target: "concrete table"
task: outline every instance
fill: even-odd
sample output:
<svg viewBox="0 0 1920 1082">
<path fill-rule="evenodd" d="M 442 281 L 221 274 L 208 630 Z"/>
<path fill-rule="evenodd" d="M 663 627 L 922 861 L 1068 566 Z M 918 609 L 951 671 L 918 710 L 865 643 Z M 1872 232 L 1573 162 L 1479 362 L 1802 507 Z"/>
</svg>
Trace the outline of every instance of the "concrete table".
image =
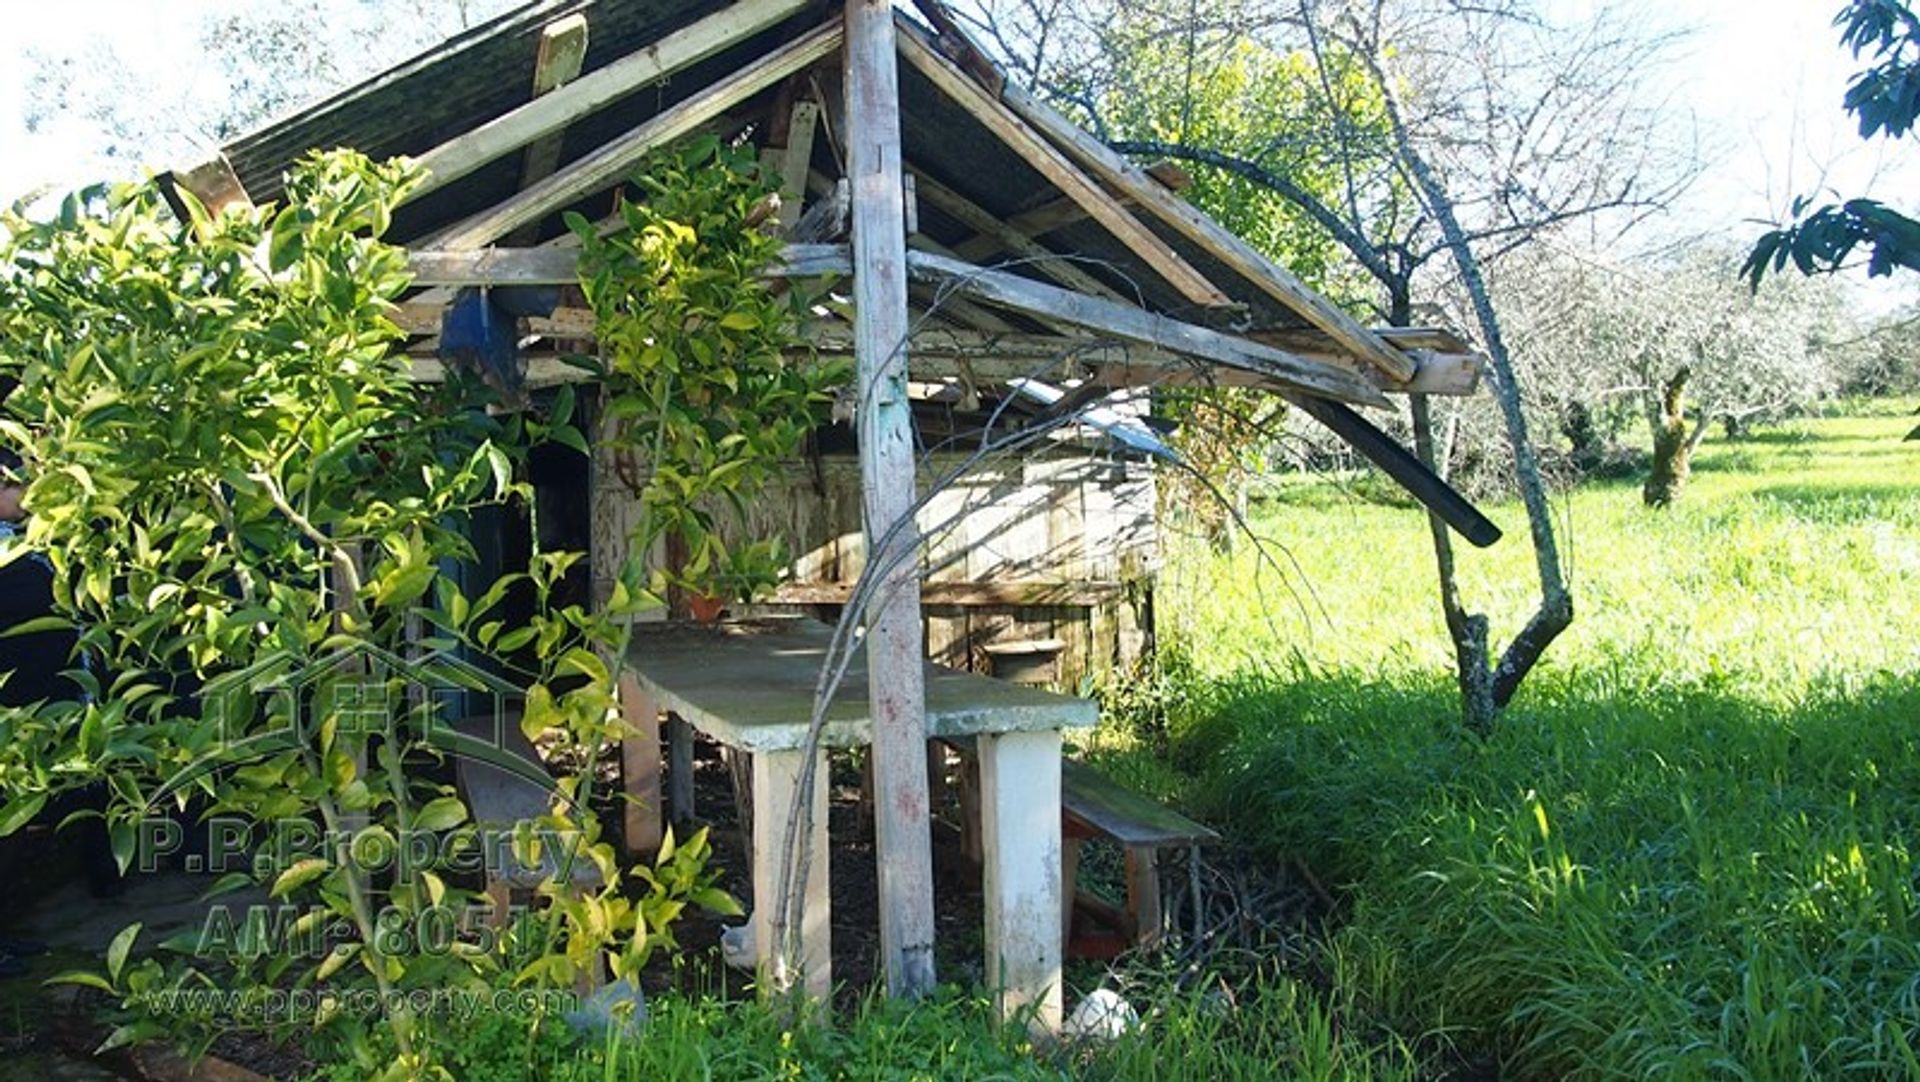
<svg viewBox="0 0 1920 1082">
<path fill-rule="evenodd" d="M 786 828 L 807 754 L 804 749 L 815 689 L 833 631 L 817 621 L 795 618 L 694 625 L 639 625 L 634 633 L 622 710 L 640 732 L 623 746 L 631 815 L 659 817 L 659 715 L 666 710 L 720 743 L 752 755 L 753 934 L 763 978 L 774 948 L 770 927 L 786 850 Z M 1057 1028 L 1061 1013 L 1061 731 L 1095 724 L 1098 707 L 1092 702 L 928 664 L 926 687 L 928 737 L 974 737 L 980 768 L 987 974 L 1004 1016 L 1033 1004 L 1038 1024 Z M 861 746 L 872 740 L 863 646 L 826 714 L 822 752 L 813 772 L 811 854 L 801 908 L 800 976 L 809 995 L 823 999 L 831 992 L 825 747 Z"/>
</svg>

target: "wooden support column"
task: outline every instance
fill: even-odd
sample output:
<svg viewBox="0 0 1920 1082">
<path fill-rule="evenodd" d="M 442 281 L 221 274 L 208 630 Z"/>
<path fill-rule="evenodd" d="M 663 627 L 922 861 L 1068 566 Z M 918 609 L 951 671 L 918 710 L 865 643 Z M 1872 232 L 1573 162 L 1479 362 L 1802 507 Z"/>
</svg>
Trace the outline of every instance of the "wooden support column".
<svg viewBox="0 0 1920 1082">
<path fill-rule="evenodd" d="M 803 750 L 755 752 L 752 757 L 753 932 L 761 994 L 785 988 L 801 991 L 810 1002 L 828 1004 L 832 990 L 831 964 L 827 763 L 824 750 L 817 752 L 811 790 L 806 797 L 808 863 L 799 882 L 797 957 L 791 960 L 799 971 L 787 973 L 774 932 L 787 861 L 794 855 L 786 851 L 786 831 L 807 756 Z"/>
<path fill-rule="evenodd" d="M 1032 1025 L 1039 1034 L 1058 1031 L 1062 1009 L 1062 928 L 1065 918 L 1060 790 L 1060 734 L 1058 730 L 982 735 L 977 742 L 981 777 L 987 976 L 1000 1016 L 1006 1020 L 1028 1006 L 1034 1010 Z"/>
<path fill-rule="evenodd" d="M 927 774 L 923 631 L 917 582 L 919 538 L 914 524 L 915 448 L 908 391 L 906 345 L 909 332 L 896 30 L 889 0 L 846 0 L 845 51 L 848 170 L 852 191 L 856 368 L 860 395 L 857 415 L 870 569 L 886 577 L 866 615 L 870 702 L 873 715 L 881 954 L 888 990 L 893 996 L 918 997 L 935 987 L 932 860 Z"/>
<path fill-rule="evenodd" d="M 660 796 L 661 786 L 661 745 L 659 729 L 660 708 L 657 702 L 640 688 L 638 681 L 629 675 L 622 678 L 617 692 L 623 719 L 635 732 L 621 741 L 624 790 L 629 798 L 624 810 L 625 850 L 629 858 L 650 858 L 659 848 L 663 838 Z"/>
</svg>

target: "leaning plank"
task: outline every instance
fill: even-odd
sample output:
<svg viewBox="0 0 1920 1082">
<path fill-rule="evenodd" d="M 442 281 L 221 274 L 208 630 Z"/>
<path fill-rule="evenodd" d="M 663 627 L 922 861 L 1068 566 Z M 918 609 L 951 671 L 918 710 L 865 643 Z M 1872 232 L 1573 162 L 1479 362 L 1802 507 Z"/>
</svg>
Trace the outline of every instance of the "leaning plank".
<svg viewBox="0 0 1920 1082">
<path fill-rule="evenodd" d="M 695 130 L 698 126 L 749 97 L 839 50 L 843 35 L 839 21 L 833 21 L 751 63 L 744 68 L 644 122 L 505 201 L 453 225 L 430 238 L 424 246 L 454 249 L 481 247 L 517 227 L 559 209 L 575 199 L 618 182 L 624 172 L 649 151 Z M 560 91 L 538 100 L 551 100 L 565 91 Z"/>
<path fill-rule="evenodd" d="M 558 130 L 634 91 L 693 64 L 805 8 L 808 0 L 742 0 L 676 33 L 429 150 L 417 160 L 429 171 L 423 185 L 411 194 L 411 199 L 465 176 L 489 162 Z"/>
<path fill-rule="evenodd" d="M 904 25 L 898 36 L 902 53 L 910 63 L 958 104 L 1105 227 L 1192 302 L 1211 307 L 1226 306 L 1231 300 L 1047 141 L 950 62 L 919 40 L 917 30 Z"/>
<path fill-rule="evenodd" d="M 1021 88 L 1009 83 L 1003 89 L 1001 101 L 1025 122 L 1033 126 L 1105 182 L 1130 196 L 1168 225 L 1252 281 L 1271 296 L 1341 343 L 1345 348 L 1400 382 L 1412 379 L 1416 363 L 1389 346 L 1275 262 L 1148 176 L 1145 172 Z"/>
<path fill-rule="evenodd" d="M 1087 296 L 925 252 L 908 253 L 908 271 L 918 277 L 949 283 L 962 292 L 996 305 L 1238 369 L 1255 371 L 1294 391 L 1361 404 L 1386 406 L 1385 394 L 1349 371 L 1307 360 L 1273 348 L 1121 304 Z"/>
</svg>

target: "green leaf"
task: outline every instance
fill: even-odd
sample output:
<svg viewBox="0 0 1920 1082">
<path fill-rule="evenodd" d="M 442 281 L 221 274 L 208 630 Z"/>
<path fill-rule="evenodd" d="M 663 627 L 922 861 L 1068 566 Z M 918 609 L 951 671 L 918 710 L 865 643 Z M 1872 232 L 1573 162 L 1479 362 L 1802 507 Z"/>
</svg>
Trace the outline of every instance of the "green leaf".
<svg viewBox="0 0 1920 1082">
<path fill-rule="evenodd" d="M 110 943 L 105 958 L 109 977 L 117 985 L 130 951 L 143 926 L 140 922 L 136 922 L 122 929 Z"/>
<path fill-rule="evenodd" d="M 41 812 L 47 802 L 48 794 L 44 792 L 22 794 L 10 800 L 0 812 L 0 837 L 10 836 L 25 826 Z"/>
<path fill-rule="evenodd" d="M 455 797 L 448 796 L 434 799 L 420 809 L 414 817 L 413 824 L 419 830 L 437 832 L 451 829 L 466 821 L 469 813 L 463 802 Z"/>
<path fill-rule="evenodd" d="M 98 974 L 86 971 L 71 970 L 47 978 L 42 982 L 47 985 L 64 984 L 94 988 L 110 994 L 118 994 L 118 989 L 104 977 Z"/>
<path fill-rule="evenodd" d="M 281 897 L 327 873 L 333 867 L 327 860 L 315 857 L 303 859 L 292 864 L 277 877 L 269 892 L 270 897 Z"/>
</svg>

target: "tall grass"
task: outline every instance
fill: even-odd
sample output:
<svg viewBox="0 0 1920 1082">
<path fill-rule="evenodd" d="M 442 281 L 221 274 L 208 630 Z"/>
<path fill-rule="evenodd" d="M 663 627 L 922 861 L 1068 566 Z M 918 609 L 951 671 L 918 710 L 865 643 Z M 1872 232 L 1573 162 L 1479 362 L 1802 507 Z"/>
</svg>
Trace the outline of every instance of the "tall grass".
<svg viewBox="0 0 1920 1082">
<path fill-rule="evenodd" d="M 1245 550 L 1222 556 L 1192 546 L 1176 554 L 1167 600 L 1175 646 L 1215 682 L 1175 733 L 1176 760 L 1198 774 L 1190 797 L 1232 829 L 1314 868 L 1347 899 L 1328 957 L 1342 993 L 1405 1034 L 1444 1034 L 1467 1053 L 1496 1055 L 1516 1076 L 1781 1078 L 1920 1075 L 1920 929 L 1912 848 L 1920 803 L 1920 448 L 1898 442 L 1907 419 L 1884 415 L 1814 421 L 1737 444 L 1708 444 L 1683 505 L 1663 513 L 1642 509 L 1630 485 L 1590 485 L 1560 500 L 1580 615 L 1487 741 L 1461 736 L 1421 521 L 1408 510 L 1329 499 L 1324 489 L 1290 488 L 1261 518 L 1298 566 L 1290 588 Z M 1466 593 L 1510 633 L 1531 605 L 1532 572 L 1516 507 L 1496 508 L 1513 538 L 1466 565 Z"/>
</svg>

